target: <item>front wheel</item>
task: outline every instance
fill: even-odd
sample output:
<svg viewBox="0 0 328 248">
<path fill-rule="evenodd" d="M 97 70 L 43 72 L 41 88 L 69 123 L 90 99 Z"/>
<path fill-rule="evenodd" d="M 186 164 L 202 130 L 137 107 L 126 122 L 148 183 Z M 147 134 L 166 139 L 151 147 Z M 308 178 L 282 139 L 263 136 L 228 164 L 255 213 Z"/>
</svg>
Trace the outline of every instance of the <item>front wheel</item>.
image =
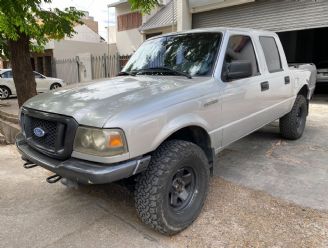
<svg viewBox="0 0 328 248">
<path fill-rule="evenodd" d="M 179 140 L 172 140 L 162 144 L 153 154 L 149 167 L 141 174 L 137 180 L 135 195 L 135 199 L 137 212 L 142 221 L 156 230 L 167 235 L 172 235 L 181 231 L 187 227 L 196 219 L 200 212 L 204 203 L 208 189 L 209 177 L 209 163 L 202 149 L 193 143 Z"/>
<path fill-rule="evenodd" d="M 50 90 L 53 90 L 61 87 L 62 86 L 58 83 L 54 83 L 50 86 Z"/>
<path fill-rule="evenodd" d="M 302 95 L 298 95 L 293 106 L 292 110 L 287 114 L 281 118 L 279 122 L 281 135 L 285 138 L 287 139 L 294 140 L 299 139 L 303 134 L 305 128 L 307 115 L 308 115 L 308 106 L 306 98 Z"/>
<path fill-rule="evenodd" d="M 11 94 L 11 93 L 10 89 L 4 86 L 0 86 L 0 99 L 8 99 Z"/>
</svg>

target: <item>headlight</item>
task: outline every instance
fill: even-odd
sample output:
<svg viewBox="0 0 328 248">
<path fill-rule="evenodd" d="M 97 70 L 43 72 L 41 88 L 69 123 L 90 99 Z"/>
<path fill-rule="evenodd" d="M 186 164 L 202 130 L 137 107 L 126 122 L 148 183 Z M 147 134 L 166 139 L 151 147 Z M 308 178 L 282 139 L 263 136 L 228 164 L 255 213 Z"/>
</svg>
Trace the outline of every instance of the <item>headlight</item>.
<svg viewBox="0 0 328 248">
<path fill-rule="evenodd" d="M 119 129 L 102 129 L 82 127 L 78 127 L 75 138 L 74 143 L 74 151 L 78 152 L 97 156 L 108 157 L 123 154 L 127 152 L 127 146 L 123 131 Z"/>
</svg>

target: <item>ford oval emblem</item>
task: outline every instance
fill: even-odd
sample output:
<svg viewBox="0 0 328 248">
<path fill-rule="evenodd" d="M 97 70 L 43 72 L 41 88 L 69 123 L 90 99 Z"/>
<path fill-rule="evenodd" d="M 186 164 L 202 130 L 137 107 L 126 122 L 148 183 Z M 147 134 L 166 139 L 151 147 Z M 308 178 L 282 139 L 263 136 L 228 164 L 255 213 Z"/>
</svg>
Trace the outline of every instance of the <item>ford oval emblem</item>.
<svg viewBox="0 0 328 248">
<path fill-rule="evenodd" d="M 33 131 L 34 135 L 41 138 L 42 137 L 47 133 L 42 129 L 43 128 L 37 127 L 33 129 Z"/>
</svg>

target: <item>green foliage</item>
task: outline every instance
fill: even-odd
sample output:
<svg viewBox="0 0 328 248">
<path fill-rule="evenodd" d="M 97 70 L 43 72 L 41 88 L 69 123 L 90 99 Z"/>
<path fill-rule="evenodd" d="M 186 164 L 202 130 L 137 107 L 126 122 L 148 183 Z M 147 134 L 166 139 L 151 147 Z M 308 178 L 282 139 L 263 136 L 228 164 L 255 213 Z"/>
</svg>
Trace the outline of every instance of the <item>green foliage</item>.
<svg viewBox="0 0 328 248">
<path fill-rule="evenodd" d="M 155 7 L 159 5 L 159 4 L 158 0 L 128 0 L 131 6 L 131 9 L 134 10 L 138 10 L 142 12 L 147 14 Z"/>
<path fill-rule="evenodd" d="M 41 50 L 50 39 L 54 39 L 58 40 L 63 38 L 66 36 L 64 35 L 71 36 L 75 33 L 73 28 L 75 23 L 80 23 L 80 19 L 83 15 L 83 12 L 79 11 L 72 7 L 67 8 L 63 11 L 56 8 L 49 10 L 43 9 L 41 6 L 42 3 L 51 3 L 51 0 L 0 0 L 0 54 L 7 55 L 6 40 L 17 40 L 23 34 L 30 38 L 30 44 L 32 49 L 37 50 Z"/>
</svg>

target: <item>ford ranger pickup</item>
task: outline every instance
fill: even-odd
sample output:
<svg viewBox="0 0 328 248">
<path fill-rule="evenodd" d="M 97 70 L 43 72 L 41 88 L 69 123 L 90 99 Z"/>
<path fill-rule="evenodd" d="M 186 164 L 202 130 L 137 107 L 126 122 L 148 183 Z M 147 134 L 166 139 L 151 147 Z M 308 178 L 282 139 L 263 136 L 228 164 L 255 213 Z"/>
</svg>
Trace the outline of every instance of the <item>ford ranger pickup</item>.
<svg viewBox="0 0 328 248">
<path fill-rule="evenodd" d="M 305 128 L 309 103 L 315 87 L 315 82 L 311 81 L 311 71 L 289 67 L 280 41 L 276 33 L 258 30 L 229 28 L 194 29 L 193 30 L 154 37 L 145 41 L 133 55 L 117 77 L 72 89 L 62 88 L 35 96 L 27 101 L 21 108 L 20 121 L 22 132 L 17 136 L 16 143 L 24 161 L 24 168 L 40 166 L 55 174 L 46 180 L 51 183 L 61 180 L 66 183 L 93 184 L 105 184 L 128 178 L 135 179 L 135 204 L 138 215 L 143 222 L 163 234 L 172 235 L 181 231 L 190 225 L 199 215 L 207 194 L 211 171 L 216 163 L 217 154 L 230 144 L 274 121 L 279 119 L 281 136 L 292 141 L 301 138 Z"/>
</svg>

